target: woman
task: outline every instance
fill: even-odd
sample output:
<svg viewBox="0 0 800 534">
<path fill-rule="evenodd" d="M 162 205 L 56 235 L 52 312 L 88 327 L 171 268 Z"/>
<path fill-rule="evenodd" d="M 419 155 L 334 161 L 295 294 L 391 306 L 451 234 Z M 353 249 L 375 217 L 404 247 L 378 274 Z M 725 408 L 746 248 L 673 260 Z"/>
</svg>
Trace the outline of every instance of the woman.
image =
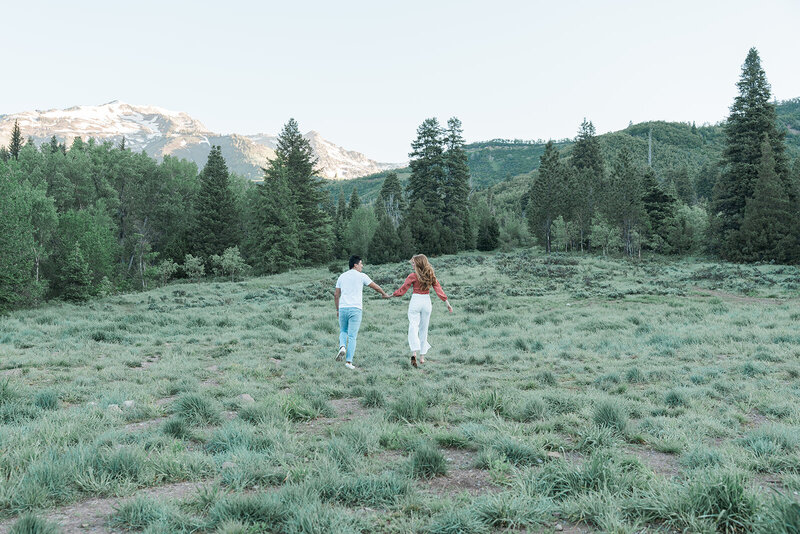
<svg viewBox="0 0 800 534">
<path fill-rule="evenodd" d="M 412 257 L 410 261 L 414 268 L 414 272 L 409 275 L 402 286 L 394 292 L 392 296 L 397 297 L 402 296 L 407 292 L 408 288 L 413 286 L 413 291 L 408 310 L 409 327 L 408 334 L 409 345 L 412 353 L 411 358 L 411 365 L 417 368 L 417 353 L 419 353 L 419 364 L 425 363 L 425 355 L 430 347 L 427 341 L 427 336 L 432 306 L 429 293 L 431 286 L 441 300 L 445 302 L 451 314 L 453 309 L 435 276 L 433 268 L 424 254 L 419 254 Z"/>
</svg>

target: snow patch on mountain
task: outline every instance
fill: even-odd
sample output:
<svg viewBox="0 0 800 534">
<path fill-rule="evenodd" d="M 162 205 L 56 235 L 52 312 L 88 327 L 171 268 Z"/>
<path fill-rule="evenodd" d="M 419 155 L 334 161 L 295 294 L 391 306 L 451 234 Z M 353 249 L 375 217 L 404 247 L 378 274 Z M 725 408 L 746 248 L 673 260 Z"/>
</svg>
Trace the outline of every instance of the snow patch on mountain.
<svg viewBox="0 0 800 534">
<path fill-rule="evenodd" d="M 185 158 L 195 162 L 200 169 L 204 165 L 211 145 L 219 145 L 231 171 L 256 179 L 263 175 L 263 169 L 274 156 L 278 136 L 263 133 L 245 136 L 235 134 L 221 135 L 210 131 L 202 123 L 183 112 L 170 111 L 160 107 L 131 105 L 118 100 L 97 106 L 76 106 L 65 109 L 38 110 L 0 116 L 0 145 L 9 138 L 16 119 L 25 138 L 32 137 L 37 144 L 47 142 L 53 136 L 69 145 L 78 137 L 84 139 L 93 138 L 102 142 L 120 143 L 124 136 L 127 147 L 134 151 L 143 151 L 159 160 L 167 155 Z M 375 173 L 383 170 L 404 166 L 399 164 L 378 163 L 357 152 L 344 149 L 326 140 L 317 132 L 311 131 L 305 135 L 319 161 L 317 168 L 322 176 L 333 179 L 348 179 Z"/>
</svg>

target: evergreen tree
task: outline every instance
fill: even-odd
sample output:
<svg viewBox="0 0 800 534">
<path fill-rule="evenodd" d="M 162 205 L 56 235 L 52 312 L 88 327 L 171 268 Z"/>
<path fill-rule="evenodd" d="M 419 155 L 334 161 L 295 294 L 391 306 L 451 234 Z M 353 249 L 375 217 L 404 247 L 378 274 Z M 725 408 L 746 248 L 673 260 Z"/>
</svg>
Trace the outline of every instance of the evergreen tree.
<svg viewBox="0 0 800 534">
<path fill-rule="evenodd" d="M 406 209 L 406 205 L 401 186 L 397 174 L 393 171 L 388 173 L 383 183 L 376 202 L 376 210 L 385 213 L 392 223 L 395 228 L 399 227 L 402 218 L 402 214 Z"/>
<path fill-rule="evenodd" d="M 32 274 L 34 263 L 34 230 L 31 220 L 31 195 L 26 183 L 19 181 L 0 165 L 0 312 L 31 301 L 38 296 Z"/>
<path fill-rule="evenodd" d="M 82 302 L 88 300 L 92 295 L 92 275 L 87 262 L 81 250 L 80 245 L 76 242 L 66 259 L 62 273 L 62 277 L 60 285 L 62 289 L 61 295 L 64 300 L 75 302 Z"/>
<path fill-rule="evenodd" d="M 720 168 L 717 162 L 706 161 L 701 167 L 696 177 L 694 189 L 698 200 L 701 201 L 712 201 L 713 189 L 719 175 Z"/>
<path fill-rule="evenodd" d="M 671 169 L 668 174 L 668 182 L 674 189 L 675 196 L 686 204 L 691 205 L 694 203 L 695 191 L 686 166 L 683 165 L 675 169 Z"/>
<path fill-rule="evenodd" d="M 5 146 L 0 146 L 0 161 L 5 162 L 3 163 L 7 162 L 10 158 L 10 154 L 8 150 Z"/>
<path fill-rule="evenodd" d="M 445 226 L 450 229 L 453 234 L 456 250 L 464 250 L 471 241 L 471 229 L 469 225 L 468 200 L 470 189 L 470 175 L 461 122 L 454 117 L 448 120 L 447 128 L 444 134 L 444 168 L 445 172 L 442 191 L 445 214 Z"/>
<path fill-rule="evenodd" d="M 792 224 L 794 215 L 788 192 L 777 174 L 772 148 L 769 138 L 765 135 L 758 171 L 758 178 L 755 184 L 753 198 L 748 198 L 740 233 L 742 246 L 741 259 L 745 261 L 772 261 L 787 262 L 794 256 L 797 239 L 793 234 Z"/>
<path fill-rule="evenodd" d="M 9 151 L 10 157 L 16 160 L 18 159 L 20 151 L 23 145 L 23 141 L 19 126 L 17 120 L 15 120 L 9 145 L 8 149 Z"/>
<path fill-rule="evenodd" d="M 346 251 L 344 248 L 344 233 L 346 228 L 346 224 L 348 220 L 347 206 L 344 198 L 343 191 L 340 189 L 338 197 L 338 203 L 334 220 L 333 233 L 334 231 L 333 244 L 333 254 L 335 258 L 343 259 L 346 255 Z"/>
<path fill-rule="evenodd" d="M 355 212 L 357 210 L 361 207 L 361 202 L 360 198 L 358 194 L 357 187 L 353 187 L 347 210 L 348 218 L 349 220 Z"/>
<path fill-rule="evenodd" d="M 490 214 L 482 220 L 480 224 L 477 236 L 476 248 L 481 251 L 490 251 L 497 248 L 499 241 L 499 225 L 496 218 L 493 214 Z"/>
<path fill-rule="evenodd" d="M 572 165 L 579 170 L 588 169 L 592 171 L 594 177 L 599 180 L 604 171 L 604 163 L 599 142 L 596 136 L 596 130 L 592 123 L 584 118 L 572 149 Z"/>
<path fill-rule="evenodd" d="M 338 202 L 336 212 L 336 216 L 338 220 L 346 220 L 348 215 L 346 202 L 344 198 L 343 193 L 340 188 L 340 191 L 338 197 Z"/>
<path fill-rule="evenodd" d="M 208 259 L 213 254 L 221 255 L 227 248 L 237 245 L 240 237 L 237 222 L 239 218 L 235 210 L 235 204 L 230 182 L 228 168 L 222 155 L 220 146 L 212 146 L 207 163 L 199 176 L 200 186 L 195 208 L 195 221 L 192 238 L 192 247 L 194 254 Z"/>
<path fill-rule="evenodd" d="M 320 207 L 324 197 L 322 180 L 313 175 L 317 160 L 314 156 L 309 141 L 300 134 L 298 123 L 292 117 L 284 126 L 278 138 L 275 158 L 271 161 L 267 172 L 268 176 L 285 176 L 295 205 L 298 218 L 298 240 L 300 252 L 300 261 L 305 264 L 317 264 L 327 260 L 332 249 L 333 233 L 330 220 Z"/>
<path fill-rule="evenodd" d="M 248 239 L 244 245 L 249 263 L 258 274 L 269 274 L 282 272 L 294 267 L 300 255 L 298 228 L 299 222 L 286 177 L 272 171 L 251 195 Z"/>
<path fill-rule="evenodd" d="M 559 161 L 559 152 L 552 141 L 548 141 L 543 154 L 540 158 L 540 165 L 529 193 L 530 197 L 527 207 L 528 222 L 531 233 L 537 237 L 545 247 L 547 253 L 551 253 L 551 235 L 552 223 L 562 212 L 563 197 L 565 193 L 565 174 L 563 166 Z M 485 230 L 482 225 L 481 231 Z"/>
<path fill-rule="evenodd" d="M 411 173 L 407 186 L 408 201 L 412 209 L 419 201 L 438 221 L 442 215 L 444 210 L 442 191 L 445 176 L 443 138 L 443 132 L 436 118 L 428 118 L 417 128 L 417 137 L 412 143 L 412 152 L 409 154 Z"/>
<path fill-rule="evenodd" d="M 418 247 L 414 239 L 408 219 L 404 219 L 398 228 L 398 234 L 400 242 L 399 251 L 399 259 L 409 259 L 417 253 Z"/>
<path fill-rule="evenodd" d="M 402 243 L 395 227 L 389 216 L 385 213 L 379 212 L 378 219 L 378 225 L 369 244 L 369 262 L 375 264 L 389 263 L 399 261 Z"/>
<path fill-rule="evenodd" d="M 786 188 L 788 184 L 788 168 L 784 152 L 783 133 L 778 130 L 775 104 L 770 101 L 770 88 L 756 48 L 751 48 L 743 65 L 740 79 L 737 83 L 739 92 L 734 101 L 725 128 L 725 146 L 722 158 L 723 170 L 713 190 L 712 213 L 712 232 L 723 259 L 741 259 L 742 244 L 738 235 L 743 219 L 747 200 L 753 197 L 755 184 L 758 178 L 759 163 L 762 154 L 761 145 L 765 135 L 769 141 L 775 163 L 775 172 Z"/>
<path fill-rule="evenodd" d="M 604 210 L 607 219 L 617 225 L 620 231 L 627 255 L 633 255 L 635 251 L 635 239 L 640 230 L 644 212 L 642 184 L 642 177 L 640 172 L 634 164 L 630 152 L 627 148 L 623 148 L 618 154 L 605 191 Z"/>
<path fill-rule="evenodd" d="M 674 215 L 677 201 L 675 197 L 665 191 L 659 183 L 652 168 L 647 167 L 642 178 L 643 208 L 648 220 L 650 233 L 650 248 L 659 252 L 665 252 L 670 230 L 668 223 Z"/>
<path fill-rule="evenodd" d="M 60 151 L 60 146 L 57 139 L 55 135 L 54 134 L 51 138 L 49 145 L 49 150 L 51 154 L 54 154 Z"/>
<path fill-rule="evenodd" d="M 406 217 L 412 240 L 416 247 L 416 253 L 422 253 L 428 255 L 437 255 L 441 253 L 441 231 L 442 225 L 435 217 L 433 213 L 427 208 L 422 200 L 418 199 L 411 207 Z"/>
<path fill-rule="evenodd" d="M 604 173 L 604 162 L 599 142 L 596 136 L 595 126 L 584 118 L 572 149 L 571 163 L 575 170 L 572 174 L 569 188 L 572 199 L 571 219 L 575 221 L 581 248 L 583 250 L 588 239 L 592 225 L 592 220 L 597 210 L 600 191 Z"/>
</svg>

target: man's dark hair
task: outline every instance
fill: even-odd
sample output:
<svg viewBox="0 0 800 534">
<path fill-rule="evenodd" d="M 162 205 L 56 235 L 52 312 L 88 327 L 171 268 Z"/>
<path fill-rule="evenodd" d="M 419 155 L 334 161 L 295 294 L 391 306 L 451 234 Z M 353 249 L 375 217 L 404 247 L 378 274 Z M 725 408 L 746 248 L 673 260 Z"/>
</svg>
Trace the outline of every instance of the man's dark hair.
<svg viewBox="0 0 800 534">
<path fill-rule="evenodd" d="M 353 255 L 349 258 L 349 268 L 351 269 L 362 260 L 361 256 Z"/>
</svg>

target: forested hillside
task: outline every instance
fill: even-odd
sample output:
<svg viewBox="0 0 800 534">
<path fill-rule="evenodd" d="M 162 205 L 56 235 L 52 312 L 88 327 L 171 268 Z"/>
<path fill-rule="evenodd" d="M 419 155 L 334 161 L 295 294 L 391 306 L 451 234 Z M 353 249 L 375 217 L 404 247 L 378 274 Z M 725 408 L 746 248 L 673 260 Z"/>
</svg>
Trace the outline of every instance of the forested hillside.
<svg viewBox="0 0 800 534">
<path fill-rule="evenodd" d="M 647 163 L 648 151 L 648 138 L 652 129 L 652 166 L 658 176 L 662 177 L 674 169 L 685 166 L 690 176 L 697 176 L 705 165 L 716 165 L 722 152 L 724 143 L 724 123 L 714 125 L 696 126 L 685 123 L 654 121 L 630 125 L 626 129 L 597 136 L 606 161 L 623 147 L 628 148 L 636 159 L 643 163 Z M 538 168 L 540 156 L 544 153 L 545 142 L 527 142 L 516 140 L 493 140 L 465 145 L 474 190 L 484 190 L 507 181 L 512 183 L 500 185 L 495 192 L 499 199 L 505 198 L 504 192 L 517 191 L 529 181 L 531 172 Z M 787 155 L 793 160 L 800 155 L 800 97 L 779 103 L 776 108 L 780 127 L 785 130 Z M 363 201 L 369 203 L 376 198 L 387 172 L 376 174 L 348 181 L 326 182 L 327 189 L 335 196 L 341 192 L 348 199 L 355 187 Z M 554 143 L 564 158 L 570 157 L 573 140 L 561 140 Z M 401 169 L 396 172 L 402 183 L 409 177 L 408 169 Z"/>
</svg>

